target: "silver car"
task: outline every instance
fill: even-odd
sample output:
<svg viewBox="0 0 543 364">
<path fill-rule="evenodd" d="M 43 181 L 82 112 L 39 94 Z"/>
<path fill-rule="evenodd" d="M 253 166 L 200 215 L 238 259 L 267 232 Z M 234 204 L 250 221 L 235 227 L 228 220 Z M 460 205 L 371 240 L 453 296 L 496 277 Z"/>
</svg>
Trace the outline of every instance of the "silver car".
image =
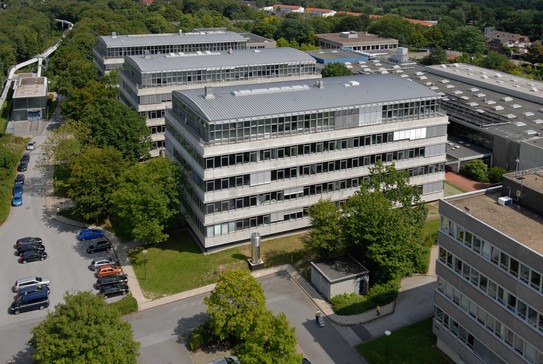
<svg viewBox="0 0 543 364">
<path fill-rule="evenodd" d="M 99 258 L 95 259 L 92 261 L 90 267 L 89 265 L 90 270 L 96 270 L 100 267 L 106 265 L 115 265 L 117 264 L 116 261 L 108 257 L 106 258 Z"/>
<path fill-rule="evenodd" d="M 40 287 L 44 286 L 48 286 L 50 284 L 50 280 L 46 277 L 41 277 L 33 276 L 35 277 L 30 277 L 24 278 L 17 280 L 12 288 L 13 292 L 18 292 L 19 290 L 20 289 L 28 287 L 36 286 Z"/>
<path fill-rule="evenodd" d="M 207 364 L 240 364 L 238 357 L 234 356 L 230 356 L 232 357 L 225 357 L 213 360 L 206 363 Z"/>
</svg>

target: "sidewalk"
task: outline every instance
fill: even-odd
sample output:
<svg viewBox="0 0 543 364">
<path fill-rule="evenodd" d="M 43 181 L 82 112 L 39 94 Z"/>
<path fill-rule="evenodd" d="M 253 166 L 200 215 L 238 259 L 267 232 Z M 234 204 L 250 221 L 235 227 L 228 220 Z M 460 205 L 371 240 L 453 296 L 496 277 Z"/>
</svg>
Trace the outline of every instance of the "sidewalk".
<svg viewBox="0 0 543 364">
<path fill-rule="evenodd" d="M 471 180 L 453 172 L 446 172 L 446 181 L 453 185 L 462 189 L 466 191 L 466 192 L 470 192 L 478 190 L 485 189 L 492 185 L 489 183 L 483 183 Z"/>
</svg>

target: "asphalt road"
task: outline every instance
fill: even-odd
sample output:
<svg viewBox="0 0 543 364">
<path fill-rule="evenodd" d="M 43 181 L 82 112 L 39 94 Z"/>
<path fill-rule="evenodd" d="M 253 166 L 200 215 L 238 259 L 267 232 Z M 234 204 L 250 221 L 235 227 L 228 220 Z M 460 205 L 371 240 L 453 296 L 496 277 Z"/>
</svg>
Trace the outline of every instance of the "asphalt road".
<svg viewBox="0 0 543 364">
<path fill-rule="evenodd" d="M 37 142 L 37 148 L 31 152 L 29 169 L 25 173 L 25 178 L 22 207 L 12 207 L 9 218 L 0 228 L 0 254 L 1 258 L 0 271 L 0 362 L 14 360 L 18 363 L 32 362 L 26 358 L 28 347 L 26 343 L 31 337 L 30 329 L 46 317 L 47 311 L 52 311 L 55 305 L 61 302 L 66 291 L 90 290 L 94 292 L 93 285 L 96 280 L 88 267 L 92 259 L 100 255 L 89 256 L 86 252 L 86 248 L 90 243 L 77 241 L 76 237 L 77 231 L 55 222 L 46 215 L 45 206 L 45 178 L 43 172 L 35 167 L 41 153 L 41 146 L 45 140 L 46 136 L 37 136 L 33 140 Z M 38 310 L 14 315 L 7 313 L 15 295 L 11 289 L 17 279 L 34 275 L 48 277 L 51 281 L 50 307 L 42 311 Z M 13 247 L 17 239 L 28 236 L 42 237 L 48 256 L 47 260 L 20 264 Z"/>
<path fill-rule="evenodd" d="M 268 308 L 276 313 L 285 312 L 292 326 L 296 327 L 296 336 L 300 347 L 311 362 L 316 364 L 325 363 L 340 363 L 344 364 L 364 362 L 354 348 L 349 345 L 337 331 L 333 325 L 327 320 L 324 328 L 318 327 L 315 322 L 315 316 L 316 306 L 300 289 L 285 272 L 259 279 L 264 289 Z M 188 350 L 188 338 L 191 330 L 207 320 L 206 307 L 202 302 L 205 295 L 197 296 L 129 315 L 124 318 L 133 325 L 135 339 L 141 343 L 139 363 L 168 363 L 193 364 L 192 359 Z"/>
</svg>

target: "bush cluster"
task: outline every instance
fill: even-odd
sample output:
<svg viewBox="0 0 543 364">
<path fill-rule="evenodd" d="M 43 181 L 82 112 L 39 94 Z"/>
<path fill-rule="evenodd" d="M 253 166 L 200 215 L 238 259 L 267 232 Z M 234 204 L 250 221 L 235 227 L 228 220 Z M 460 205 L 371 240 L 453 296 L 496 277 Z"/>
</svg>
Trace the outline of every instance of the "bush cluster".
<svg viewBox="0 0 543 364">
<path fill-rule="evenodd" d="M 138 305 L 137 300 L 133 297 L 131 293 L 130 293 L 124 297 L 120 300 L 116 302 L 110 304 L 113 308 L 117 310 L 121 316 L 135 312 L 138 310 Z"/>
<path fill-rule="evenodd" d="M 485 182 L 496 183 L 501 183 L 503 174 L 508 173 L 505 169 L 498 167 L 493 167 L 489 170 L 487 165 L 481 160 L 472 160 L 463 164 L 460 170 L 461 175 L 478 182 L 487 183 Z"/>
</svg>

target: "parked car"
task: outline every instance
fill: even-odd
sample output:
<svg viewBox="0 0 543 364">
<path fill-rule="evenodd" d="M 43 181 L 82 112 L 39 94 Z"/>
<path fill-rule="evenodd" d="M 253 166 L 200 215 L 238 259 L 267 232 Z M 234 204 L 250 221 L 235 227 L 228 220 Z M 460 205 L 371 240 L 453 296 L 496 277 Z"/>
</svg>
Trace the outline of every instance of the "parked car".
<svg viewBox="0 0 543 364">
<path fill-rule="evenodd" d="M 23 174 L 19 174 L 16 176 L 15 183 L 21 183 L 19 184 L 23 185 L 25 180 L 25 175 Z"/>
<path fill-rule="evenodd" d="M 112 259 L 108 257 L 104 258 L 99 258 L 92 260 L 92 261 L 89 267 L 92 270 L 96 270 L 100 267 L 106 265 L 115 265 L 116 262 Z"/>
<path fill-rule="evenodd" d="M 17 297 L 19 297 L 23 295 L 32 293 L 40 291 L 42 291 L 46 292 L 49 296 L 50 292 L 50 288 L 47 286 L 28 286 L 30 287 L 25 287 L 20 289 L 17 294 Z"/>
<path fill-rule="evenodd" d="M 30 159 L 30 154 L 28 153 L 24 153 L 23 156 L 22 156 L 20 161 L 22 162 L 26 162 L 28 163 Z"/>
<path fill-rule="evenodd" d="M 22 196 L 15 197 L 15 195 L 12 199 L 11 205 L 15 207 L 17 207 L 22 206 L 23 202 Z"/>
<path fill-rule="evenodd" d="M 129 289 L 127 285 L 125 284 L 112 284 L 110 285 L 102 286 L 100 289 L 100 294 L 103 295 L 108 298 L 113 296 L 120 295 L 124 295 L 128 293 Z"/>
<path fill-rule="evenodd" d="M 123 283 L 127 283 L 128 281 L 127 276 L 125 275 L 120 274 L 120 275 L 107 276 L 99 278 L 98 279 L 96 285 L 96 286 L 99 290 L 102 287 L 113 284 Z"/>
<path fill-rule="evenodd" d="M 117 275 L 122 273 L 120 267 L 112 265 L 104 265 L 106 266 L 101 266 L 98 270 L 96 274 L 97 278 L 113 275 Z"/>
<path fill-rule="evenodd" d="M 43 244 L 43 242 L 41 238 L 37 237 L 25 237 L 17 240 L 16 243 L 15 248 L 20 245 L 24 243 L 36 243 Z"/>
<path fill-rule="evenodd" d="M 13 292 L 18 292 L 20 289 L 33 286 L 37 286 L 39 287 L 43 286 L 47 286 L 50 284 L 50 280 L 46 277 L 42 277 L 34 276 L 35 277 L 30 277 L 24 278 L 17 280 L 12 288 Z"/>
<path fill-rule="evenodd" d="M 101 230 L 97 229 L 84 229 L 79 233 L 78 238 L 80 240 L 85 240 L 99 238 L 103 236 L 103 232 Z"/>
<path fill-rule="evenodd" d="M 23 189 L 22 184 L 18 183 L 15 183 L 13 189 L 13 196 L 16 197 L 22 197 Z"/>
<path fill-rule="evenodd" d="M 232 364 L 230 363 L 236 364 L 240 364 L 238 357 L 234 356 L 230 356 L 232 357 L 225 357 L 213 360 L 206 363 L 207 364 Z"/>
<path fill-rule="evenodd" d="M 87 253 L 92 254 L 96 252 L 103 251 L 109 251 L 111 248 L 111 244 L 109 241 L 105 240 L 101 241 L 99 241 L 95 243 L 92 245 L 88 246 L 87 251 Z"/>
<path fill-rule="evenodd" d="M 29 311 L 38 309 L 42 310 L 49 306 L 50 301 L 49 300 L 48 292 L 42 291 L 39 291 L 23 295 L 15 299 L 15 301 L 10 305 L 9 312 L 17 315 L 21 312 Z"/>
<path fill-rule="evenodd" d="M 28 143 L 26 149 L 27 150 L 34 150 L 36 145 L 37 144 L 33 141 L 32 141 Z"/>
<path fill-rule="evenodd" d="M 20 172 L 23 172 L 27 170 L 28 166 L 28 162 L 21 161 L 19 164 L 18 168 L 16 169 Z"/>
<path fill-rule="evenodd" d="M 45 248 L 42 244 L 38 243 L 22 243 L 16 247 L 16 249 L 19 255 L 20 255 L 25 252 L 33 250 L 38 251 L 43 251 L 46 249 Z"/>
<path fill-rule="evenodd" d="M 19 260 L 20 263 L 25 264 L 28 262 L 37 261 L 42 261 L 46 259 L 48 254 L 44 251 L 35 250 L 31 250 L 21 254 Z"/>
</svg>

